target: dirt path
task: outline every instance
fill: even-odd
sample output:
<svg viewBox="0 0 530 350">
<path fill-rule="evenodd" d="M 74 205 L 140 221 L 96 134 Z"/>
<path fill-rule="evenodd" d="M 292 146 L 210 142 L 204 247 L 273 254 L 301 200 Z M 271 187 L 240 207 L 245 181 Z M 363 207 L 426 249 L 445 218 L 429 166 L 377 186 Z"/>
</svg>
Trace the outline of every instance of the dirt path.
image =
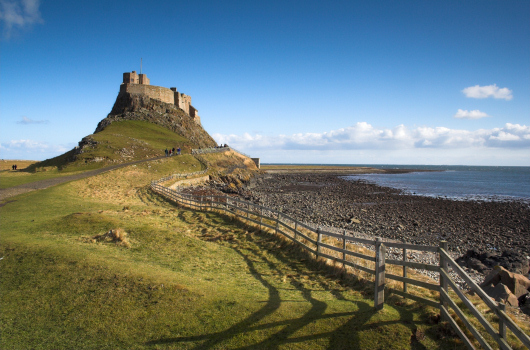
<svg viewBox="0 0 530 350">
<path fill-rule="evenodd" d="M 101 174 L 102 173 L 120 168 L 139 163 L 165 158 L 165 156 L 161 156 L 159 157 L 151 158 L 132 162 L 114 165 L 107 167 L 76 174 L 49 179 L 42 180 L 24 184 L 4 189 L 0 189 L 0 201 L 3 201 L 11 197 L 24 193 L 36 190 L 43 189 L 67 182 L 81 179 Z M 0 204 L 0 207 L 6 204 L 8 202 Z"/>
</svg>

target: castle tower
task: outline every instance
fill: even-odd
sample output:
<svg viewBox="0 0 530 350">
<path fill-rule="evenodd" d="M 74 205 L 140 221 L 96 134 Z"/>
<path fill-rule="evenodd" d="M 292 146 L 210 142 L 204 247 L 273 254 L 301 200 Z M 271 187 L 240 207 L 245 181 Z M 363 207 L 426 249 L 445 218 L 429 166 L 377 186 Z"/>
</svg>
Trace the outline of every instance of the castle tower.
<svg viewBox="0 0 530 350">
<path fill-rule="evenodd" d="M 147 74 L 139 74 L 139 84 L 148 85 L 150 85 L 150 82 L 146 75 Z"/>
<path fill-rule="evenodd" d="M 139 84 L 139 77 L 135 70 L 131 72 L 127 72 L 123 73 L 123 84 Z"/>
</svg>

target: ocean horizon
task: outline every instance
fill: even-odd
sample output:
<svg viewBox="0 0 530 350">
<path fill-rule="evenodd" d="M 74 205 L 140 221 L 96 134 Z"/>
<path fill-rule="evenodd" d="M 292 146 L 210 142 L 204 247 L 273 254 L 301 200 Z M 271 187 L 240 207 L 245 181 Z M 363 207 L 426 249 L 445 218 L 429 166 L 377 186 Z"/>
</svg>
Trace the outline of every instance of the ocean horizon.
<svg viewBox="0 0 530 350">
<path fill-rule="evenodd" d="M 522 201 L 530 203 L 530 166 L 478 166 L 456 165 L 418 165 L 410 164 L 406 165 L 386 164 L 295 164 L 300 165 L 341 166 L 350 167 L 369 167 L 379 169 L 404 169 L 419 170 L 415 172 L 396 174 L 362 174 L 342 175 L 343 178 L 353 181 L 360 180 L 375 184 L 379 186 L 394 188 L 403 191 L 404 194 L 446 198 L 456 200 L 514 201 Z M 296 165 L 291 163 L 262 163 L 262 165 Z"/>
</svg>

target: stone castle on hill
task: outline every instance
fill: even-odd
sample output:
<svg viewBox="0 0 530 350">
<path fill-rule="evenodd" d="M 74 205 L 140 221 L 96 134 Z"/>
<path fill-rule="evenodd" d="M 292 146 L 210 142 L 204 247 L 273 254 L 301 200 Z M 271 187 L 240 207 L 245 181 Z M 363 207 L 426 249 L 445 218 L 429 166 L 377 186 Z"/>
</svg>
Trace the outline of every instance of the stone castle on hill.
<svg viewBox="0 0 530 350">
<path fill-rule="evenodd" d="M 200 118 L 198 114 L 198 110 L 191 105 L 191 97 L 182 93 L 178 92 L 176 87 L 167 88 L 158 86 L 150 85 L 150 81 L 145 74 L 137 74 L 136 71 L 123 73 L 123 82 L 120 86 L 120 93 L 144 94 L 153 99 L 155 99 L 165 103 L 172 104 L 185 111 L 196 123 L 200 125 Z"/>
</svg>

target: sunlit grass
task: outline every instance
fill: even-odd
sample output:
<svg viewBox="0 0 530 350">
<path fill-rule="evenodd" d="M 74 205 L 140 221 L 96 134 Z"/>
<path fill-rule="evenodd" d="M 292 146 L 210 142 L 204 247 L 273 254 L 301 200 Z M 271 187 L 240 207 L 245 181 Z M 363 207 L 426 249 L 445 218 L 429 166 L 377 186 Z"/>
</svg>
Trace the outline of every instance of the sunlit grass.
<svg viewBox="0 0 530 350">
<path fill-rule="evenodd" d="M 207 348 L 216 349 L 242 348 L 317 349 L 388 349 L 461 348 L 459 340 L 441 334 L 437 325 L 429 323 L 432 312 L 416 304 L 388 305 L 380 312 L 374 312 L 370 283 L 359 279 L 341 280 L 330 269 L 271 234 L 246 225 L 230 216 L 211 212 L 198 212 L 174 206 L 149 190 L 149 182 L 175 172 L 190 172 L 202 170 L 200 162 L 190 156 L 181 156 L 131 166 L 94 177 L 18 196 L 1 208 L 0 247 L 0 266 L 2 277 L 0 307 L 0 348 L 5 349 L 109 348 L 138 349 L 150 348 L 179 349 Z M 119 228 L 126 232 L 129 245 L 125 246 L 114 240 L 99 240 L 94 238 Z M 426 337 L 418 341 L 410 337 L 416 329 L 421 329 Z"/>
</svg>

